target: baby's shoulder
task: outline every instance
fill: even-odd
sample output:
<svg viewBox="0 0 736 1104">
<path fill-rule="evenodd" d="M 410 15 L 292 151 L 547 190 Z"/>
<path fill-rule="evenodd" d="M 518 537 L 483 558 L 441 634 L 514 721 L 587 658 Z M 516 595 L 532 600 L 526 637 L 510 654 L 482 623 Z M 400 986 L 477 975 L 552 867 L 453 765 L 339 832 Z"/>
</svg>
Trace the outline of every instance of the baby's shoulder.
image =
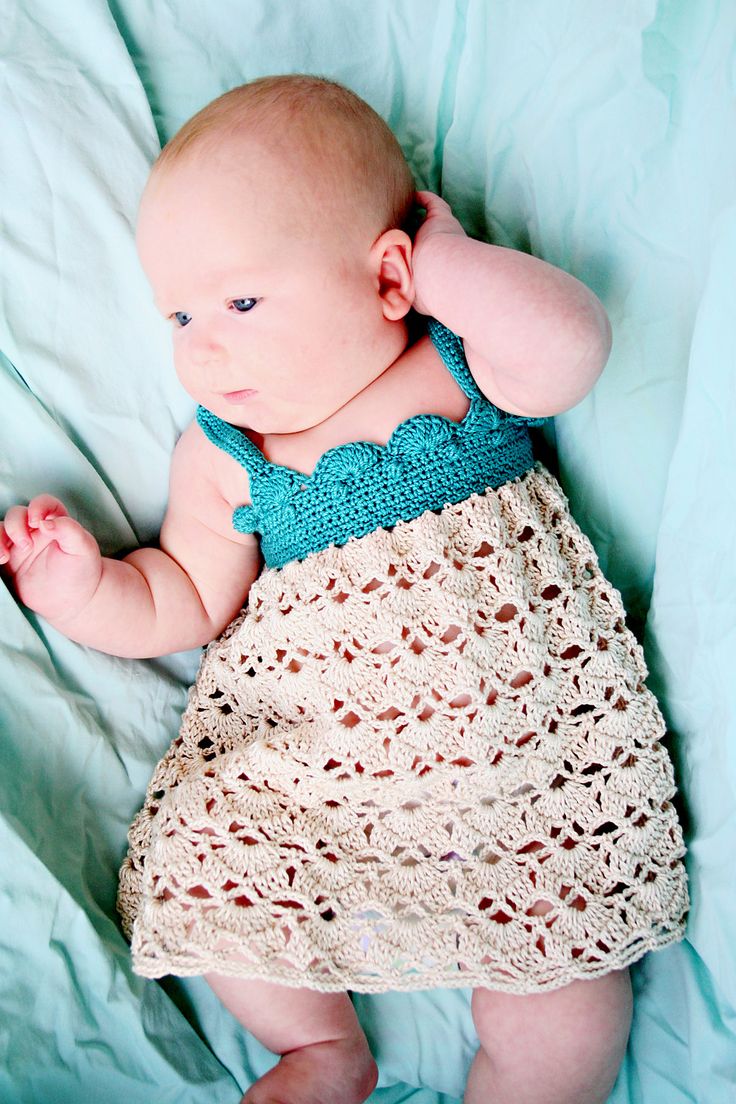
<svg viewBox="0 0 736 1104">
<path fill-rule="evenodd" d="M 416 399 L 418 390 L 424 395 L 426 402 L 441 406 L 442 410 L 437 412 L 451 418 L 455 416 L 462 419 L 467 409 L 468 403 L 467 396 L 443 360 L 436 347 L 428 335 L 424 335 L 406 349 L 397 363 L 398 370 L 392 381 L 398 394 L 410 394 Z"/>
<path fill-rule="evenodd" d="M 373 427 L 374 433 L 378 433 L 384 443 L 401 422 L 420 414 L 435 414 L 459 422 L 465 417 L 469 404 L 468 398 L 447 368 L 429 337 L 423 336 L 405 350 L 389 369 L 376 379 L 373 384 L 357 397 L 350 412 L 356 422 L 356 429 Z"/>
<path fill-rule="evenodd" d="M 367 441 L 385 445 L 398 425 L 419 414 L 436 414 L 457 422 L 462 421 L 468 411 L 469 399 L 446 367 L 429 338 L 424 336 L 410 346 L 382 373 L 368 386 L 324 422 L 310 429 L 283 437 L 265 437 L 262 444 L 263 450 L 269 460 L 309 474 L 324 451 L 357 441 Z"/>
<path fill-rule="evenodd" d="M 175 480 L 184 490 L 189 489 L 190 493 L 209 494 L 214 498 L 223 500 L 230 509 L 250 503 L 248 472 L 232 456 L 209 439 L 195 418 L 185 429 L 176 444 L 172 460 L 172 484 Z"/>
</svg>

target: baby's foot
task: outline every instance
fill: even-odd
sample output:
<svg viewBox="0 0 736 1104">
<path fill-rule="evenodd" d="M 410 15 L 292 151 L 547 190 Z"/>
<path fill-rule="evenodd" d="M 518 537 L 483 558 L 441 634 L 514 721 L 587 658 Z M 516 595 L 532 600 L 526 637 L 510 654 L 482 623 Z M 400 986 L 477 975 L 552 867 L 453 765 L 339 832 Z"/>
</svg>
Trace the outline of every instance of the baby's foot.
<svg viewBox="0 0 736 1104">
<path fill-rule="evenodd" d="M 356 1040 L 336 1040 L 309 1045 L 284 1054 L 278 1064 L 254 1084 L 244 1096 L 241 1104 L 362 1104 L 372 1092 L 377 1082 L 377 1066 L 363 1038 Z"/>
</svg>

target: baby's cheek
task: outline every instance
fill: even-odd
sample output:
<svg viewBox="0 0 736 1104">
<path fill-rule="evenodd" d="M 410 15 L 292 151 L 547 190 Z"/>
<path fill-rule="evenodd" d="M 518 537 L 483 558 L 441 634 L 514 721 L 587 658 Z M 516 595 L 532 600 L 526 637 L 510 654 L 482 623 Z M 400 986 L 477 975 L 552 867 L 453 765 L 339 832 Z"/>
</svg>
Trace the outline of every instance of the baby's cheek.
<svg viewBox="0 0 736 1104">
<path fill-rule="evenodd" d="M 187 393 L 197 402 L 201 402 L 203 398 L 204 389 L 201 385 L 198 375 L 182 358 L 175 358 L 175 371 L 180 384 Z"/>
</svg>

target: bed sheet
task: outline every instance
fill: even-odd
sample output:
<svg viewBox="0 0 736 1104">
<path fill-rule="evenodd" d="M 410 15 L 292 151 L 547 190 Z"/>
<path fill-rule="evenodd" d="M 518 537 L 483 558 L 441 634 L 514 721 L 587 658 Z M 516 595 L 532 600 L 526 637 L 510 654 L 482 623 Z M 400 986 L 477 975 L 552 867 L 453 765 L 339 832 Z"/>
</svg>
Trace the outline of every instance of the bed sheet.
<svg viewBox="0 0 736 1104">
<path fill-rule="evenodd" d="M 61 496 L 111 553 L 155 538 L 165 503 L 169 452 L 192 411 L 172 374 L 166 328 L 156 315 L 136 259 L 133 235 L 138 196 L 159 146 L 200 105 L 235 84 L 271 72 L 313 71 L 348 83 L 386 117 L 403 143 L 420 186 L 442 191 L 471 233 L 536 253 L 586 281 L 603 298 L 616 339 L 608 368 L 590 396 L 555 423 L 553 434 L 563 485 L 645 644 L 652 685 L 666 711 L 688 841 L 693 906 L 686 941 L 646 959 L 633 970 L 637 1006 L 628 1055 L 609 1104 L 725 1104 L 736 1097 L 736 888 L 736 719 L 732 689 L 736 652 L 735 329 L 736 15 L 732 4 L 529 0 L 377 0 L 150 0 L 0 0 L 0 227 L 0 511 L 45 489 Z M 114 909 L 116 872 L 152 766 L 173 737 L 199 654 L 187 653 L 148 663 L 113 659 L 73 645 L 28 611 L 0 584 L 0 1101 L 4 1104 L 142 1104 L 155 1101 L 231 1103 L 273 1060 L 224 1013 L 201 980 L 147 982 L 133 975 Z M 381 1070 L 374 1101 L 449 1104 L 459 1098 L 474 1044 L 466 991 L 355 997 Z"/>
</svg>

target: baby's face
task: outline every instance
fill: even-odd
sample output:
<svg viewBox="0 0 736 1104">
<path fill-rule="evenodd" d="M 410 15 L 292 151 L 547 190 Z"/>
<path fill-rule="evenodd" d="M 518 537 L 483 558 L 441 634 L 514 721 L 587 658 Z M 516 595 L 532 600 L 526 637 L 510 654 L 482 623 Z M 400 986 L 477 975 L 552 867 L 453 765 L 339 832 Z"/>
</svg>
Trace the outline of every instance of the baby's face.
<svg viewBox="0 0 736 1104">
<path fill-rule="evenodd" d="M 259 160 L 251 156 L 246 164 L 223 160 L 219 164 L 191 159 L 155 174 L 142 200 L 137 239 L 142 264 L 152 286 L 159 311 L 172 323 L 175 368 L 185 389 L 197 401 L 227 421 L 263 433 L 287 433 L 309 428 L 335 412 L 378 375 L 367 354 L 382 318 L 375 277 L 369 266 L 370 233 L 336 227 L 314 201 L 300 200 L 300 192 L 267 155 Z"/>
</svg>

